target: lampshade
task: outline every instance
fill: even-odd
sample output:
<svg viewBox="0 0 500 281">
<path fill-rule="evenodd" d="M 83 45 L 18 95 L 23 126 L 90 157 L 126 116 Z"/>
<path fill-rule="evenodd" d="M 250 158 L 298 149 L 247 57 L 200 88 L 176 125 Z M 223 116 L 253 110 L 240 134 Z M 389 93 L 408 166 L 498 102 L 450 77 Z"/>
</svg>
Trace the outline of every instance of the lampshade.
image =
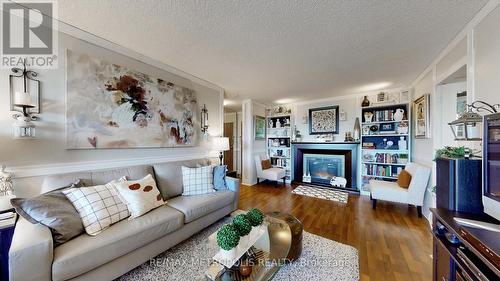
<svg viewBox="0 0 500 281">
<path fill-rule="evenodd" d="M 14 105 L 17 106 L 23 107 L 24 106 L 33 107 L 33 104 L 31 96 L 28 92 L 16 92 L 14 96 Z"/>
<path fill-rule="evenodd" d="M 225 137 L 218 137 L 213 139 L 213 149 L 217 151 L 226 151 L 230 149 L 229 140 L 229 138 Z"/>
</svg>

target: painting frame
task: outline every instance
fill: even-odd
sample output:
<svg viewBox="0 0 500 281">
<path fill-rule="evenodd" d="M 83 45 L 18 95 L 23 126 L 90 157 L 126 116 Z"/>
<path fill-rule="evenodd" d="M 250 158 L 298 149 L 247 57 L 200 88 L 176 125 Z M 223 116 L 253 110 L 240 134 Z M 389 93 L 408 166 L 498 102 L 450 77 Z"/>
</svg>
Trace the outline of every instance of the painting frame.
<svg viewBox="0 0 500 281">
<path fill-rule="evenodd" d="M 309 109 L 309 135 L 334 134 L 339 134 L 339 108 L 338 104 L 333 106 L 329 106 Z M 333 123 L 322 126 L 326 126 L 325 130 L 318 130 L 318 124 L 328 120 L 327 119 L 333 116 Z"/>
<path fill-rule="evenodd" d="M 254 140 L 265 140 L 266 138 L 266 118 L 262 116 L 256 115 L 254 117 Z"/>
<path fill-rule="evenodd" d="M 414 137 L 417 139 L 430 139 L 430 124 L 431 126 L 430 119 L 430 94 L 426 93 L 413 101 L 414 123 Z"/>
<path fill-rule="evenodd" d="M 65 122 L 66 150 L 111 149 L 134 149 L 167 148 L 198 147 L 201 137 L 199 118 L 200 109 L 198 105 L 197 92 L 189 85 L 181 85 L 176 75 L 163 69 L 164 74 L 152 75 L 153 66 L 145 63 L 146 71 L 137 69 L 130 63 L 116 63 L 120 58 L 111 59 L 90 55 L 87 51 L 74 50 L 67 48 L 65 52 L 66 61 L 65 66 L 65 85 L 66 89 L 65 106 Z M 101 84 L 99 89 L 91 93 L 97 95 L 107 92 L 111 97 L 105 97 L 107 110 L 110 100 L 115 108 L 125 104 L 130 107 L 120 111 L 118 115 L 123 124 L 123 116 L 130 117 L 127 124 L 137 124 L 133 129 L 140 128 L 141 133 L 130 134 L 130 128 L 126 128 L 127 135 L 140 140 L 130 144 L 124 142 L 129 140 L 113 133 L 103 134 L 108 138 L 105 143 L 102 138 L 93 127 L 75 128 L 75 124 L 81 124 L 74 117 L 83 114 L 94 117 L 99 115 L 89 111 L 89 107 L 74 109 L 75 105 L 81 106 L 76 99 L 82 96 L 77 87 L 69 85 L 73 81 L 77 81 L 74 68 L 79 67 L 82 62 L 82 56 L 95 65 L 103 66 L 112 76 L 105 76 L 106 82 Z M 120 83 L 128 85 L 121 79 L 128 76 L 141 82 L 128 90 L 143 88 L 145 94 L 142 96 L 143 104 L 157 106 L 147 111 L 138 106 L 141 95 L 131 96 L 129 91 L 125 92 L 120 89 L 116 88 Z M 102 120 L 93 120 L 84 124 L 97 125 L 98 129 L 114 130 L 123 126 L 114 120 L 98 123 Z M 154 114 L 151 125 L 143 126 L 145 118 L 149 117 L 150 113 Z M 99 97 L 96 107 L 103 108 L 103 98 Z M 153 126 L 157 127 L 155 131 L 143 131 Z M 164 98 L 168 100 L 154 100 L 151 98 Z M 123 97 L 119 99 L 113 98 L 118 95 Z M 96 99 L 85 97 L 87 101 Z M 97 77 L 97 72 L 90 72 Z M 96 132 L 89 135 L 89 130 Z M 88 136 L 81 137 L 82 132 Z M 178 129 L 172 132 L 172 127 Z M 90 95 L 86 91 L 85 96 Z M 127 55 L 122 57 L 128 59 Z M 77 138 L 76 133 L 80 134 Z M 159 107 L 168 106 L 164 108 Z"/>
</svg>

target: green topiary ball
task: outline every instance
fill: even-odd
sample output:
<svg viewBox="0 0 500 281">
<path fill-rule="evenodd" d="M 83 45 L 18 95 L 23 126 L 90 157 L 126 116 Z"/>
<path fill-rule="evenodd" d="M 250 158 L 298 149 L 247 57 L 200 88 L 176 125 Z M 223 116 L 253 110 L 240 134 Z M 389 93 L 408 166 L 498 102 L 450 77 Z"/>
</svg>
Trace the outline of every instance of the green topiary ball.
<svg viewBox="0 0 500 281">
<path fill-rule="evenodd" d="M 250 222 L 244 214 L 240 214 L 236 216 L 235 216 L 232 223 L 235 228 L 240 236 L 244 236 L 249 234 L 252 228 L 252 226 Z"/>
<path fill-rule="evenodd" d="M 258 226 L 262 224 L 264 217 L 263 213 L 258 209 L 254 208 L 247 212 L 246 216 L 252 226 Z"/>
<path fill-rule="evenodd" d="M 228 224 L 227 224 L 221 227 L 217 234 L 217 242 L 220 248 L 224 249 L 224 250 L 228 251 L 234 248 L 238 245 L 240 237 L 237 230 L 232 225 Z"/>
</svg>

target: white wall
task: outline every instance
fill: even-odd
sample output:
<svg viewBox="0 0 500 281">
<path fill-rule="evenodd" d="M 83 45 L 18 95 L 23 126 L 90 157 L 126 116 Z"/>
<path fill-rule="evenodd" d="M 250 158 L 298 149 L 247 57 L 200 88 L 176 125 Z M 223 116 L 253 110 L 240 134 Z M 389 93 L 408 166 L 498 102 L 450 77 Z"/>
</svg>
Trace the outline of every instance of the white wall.
<svg viewBox="0 0 500 281">
<path fill-rule="evenodd" d="M 16 178 L 15 191 L 19 196 L 30 195 L 37 192 L 37 183 L 40 179 L 26 179 L 28 177 L 54 173 L 82 170 L 90 167 L 103 168 L 117 166 L 125 164 L 130 165 L 150 162 L 203 157 L 208 155 L 209 143 L 204 141 L 198 147 L 179 148 L 123 149 L 65 150 L 65 98 L 66 94 L 65 75 L 65 50 L 69 49 L 85 53 L 98 58 L 102 58 L 117 64 L 125 65 L 133 69 L 156 77 L 160 77 L 178 84 L 192 88 L 196 91 L 199 105 L 206 104 L 209 112 L 210 134 L 215 135 L 222 135 L 223 105 L 223 89 L 217 86 L 158 62 L 88 34 L 82 34 L 75 31 L 73 35 L 91 42 L 85 41 L 63 33 L 59 34 L 59 67 L 54 70 L 39 70 L 39 78 L 41 82 L 42 113 L 38 115 L 42 120 L 35 122 L 37 129 L 37 140 L 12 140 L 11 127 L 14 121 L 9 112 L 9 71 L 0 70 L 0 93 L 1 97 L 0 110 L 0 162 L 8 165 L 8 170 L 13 171 Z M 106 49 L 95 45 L 105 46 Z"/>
<path fill-rule="evenodd" d="M 308 102 L 292 104 L 287 106 L 292 108 L 292 113 L 294 116 L 294 124 L 300 132 L 302 136 L 302 141 L 314 141 L 317 135 L 310 135 L 309 132 L 309 122 L 308 124 L 309 109 L 337 105 L 339 106 L 339 112 L 342 111 L 346 112 L 347 121 L 339 121 L 339 133 L 334 135 L 334 141 L 344 141 L 346 131 L 347 132 L 353 132 L 355 122 L 355 118 L 361 116 L 361 100 L 360 96 L 356 95 L 354 96 L 344 97 L 327 99 L 315 100 Z"/>
<path fill-rule="evenodd" d="M 481 100 L 493 104 L 500 103 L 500 29 L 500 6 L 498 6 L 474 28 L 474 51 L 475 71 L 474 94 L 475 100 Z"/>
</svg>

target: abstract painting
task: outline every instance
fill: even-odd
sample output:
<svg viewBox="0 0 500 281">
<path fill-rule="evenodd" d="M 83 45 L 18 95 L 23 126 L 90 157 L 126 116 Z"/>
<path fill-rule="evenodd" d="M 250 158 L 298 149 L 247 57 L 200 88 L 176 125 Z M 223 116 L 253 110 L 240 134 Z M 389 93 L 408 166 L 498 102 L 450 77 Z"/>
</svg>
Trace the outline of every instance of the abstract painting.
<svg viewBox="0 0 500 281">
<path fill-rule="evenodd" d="M 66 59 L 67 67 L 67 94 L 66 121 L 67 149 L 131 148 L 195 146 L 197 143 L 199 135 L 197 128 L 197 104 L 196 93 L 191 89 L 109 62 L 83 54 L 68 50 Z"/>
<path fill-rule="evenodd" d="M 309 130 L 311 135 L 316 134 L 338 134 L 339 130 L 339 106 L 331 106 L 327 107 L 309 109 Z"/>
</svg>

